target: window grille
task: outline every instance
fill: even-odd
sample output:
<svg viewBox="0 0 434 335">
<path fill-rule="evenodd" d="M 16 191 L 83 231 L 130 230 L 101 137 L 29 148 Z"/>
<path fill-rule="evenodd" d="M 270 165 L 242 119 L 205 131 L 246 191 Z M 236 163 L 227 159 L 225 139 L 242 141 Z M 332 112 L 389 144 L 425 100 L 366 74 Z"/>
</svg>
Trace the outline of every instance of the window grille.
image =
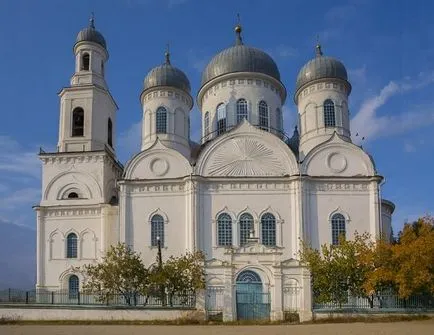
<svg viewBox="0 0 434 335">
<path fill-rule="evenodd" d="M 217 106 L 217 135 L 219 135 L 225 132 L 226 130 L 227 123 L 226 120 L 226 109 L 224 104 L 222 103 Z"/>
<path fill-rule="evenodd" d="M 332 228 L 332 244 L 335 245 L 339 245 L 339 240 L 341 237 L 345 238 L 346 233 L 345 220 L 344 216 L 341 214 L 334 214 L 331 220 Z"/>
<path fill-rule="evenodd" d="M 218 216 L 217 225 L 218 245 L 221 246 L 231 246 L 232 244 L 232 220 L 230 216 L 226 213 L 223 213 Z"/>
<path fill-rule="evenodd" d="M 167 111 L 164 107 L 160 107 L 157 109 L 156 116 L 156 132 L 159 133 L 167 133 Z"/>
<path fill-rule="evenodd" d="M 262 216 L 261 221 L 261 222 L 262 244 L 268 246 L 276 246 L 276 220 L 273 214 L 269 213 L 267 213 Z"/>
<path fill-rule="evenodd" d="M 77 258 L 77 245 L 78 241 L 77 236 L 75 233 L 69 233 L 67 237 L 67 258 Z"/>
<path fill-rule="evenodd" d="M 251 214 L 247 213 L 243 213 L 245 214 L 242 214 L 239 221 L 240 237 L 240 246 L 242 246 L 246 244 L 251 232 L 254 230 L 253 222 L 253 218 Z"/>
<path fill-rule="evenodd" d="M 324 111 L 324 121 L 325 127 L 335 127 L 336 123 L 335 118 L 335 110 L 334 103 L 329 99 L 327 99 L 324 103 L 324 107 L 323 105 Z"/>
<path fill-rule="evenodd" d="M 269 131 L 269 123 L 268 110 L 268 106 L 266 102 L 264 101 L 260 101 L 259 106 L 259 125 L 261 129 Z"/>
<path fill-rule="evenodd" d="M 237 102 L 237 124 L 241 122 L 244 119 L 248 119 L 248 114 L 247 101 L 244 99 L 239 99 Z"/>
<path fill-rule="evenodd" d="M 160 215 L 154 215 L 151 220 L 151 246 L 156 247 L 154 246 L 158 246 L 158 238 L 160 241 L 161 248 L 162 247 L 164 247 L 164 220 L 162 216 Z"/>
<path fill-rule="evenodd" d="M 68 284 L 69 299 L 74 299 L 78 298 L 79 288 L 79 279 L 76 275 L 72 275 L 69 277 Z"/>
</svg>

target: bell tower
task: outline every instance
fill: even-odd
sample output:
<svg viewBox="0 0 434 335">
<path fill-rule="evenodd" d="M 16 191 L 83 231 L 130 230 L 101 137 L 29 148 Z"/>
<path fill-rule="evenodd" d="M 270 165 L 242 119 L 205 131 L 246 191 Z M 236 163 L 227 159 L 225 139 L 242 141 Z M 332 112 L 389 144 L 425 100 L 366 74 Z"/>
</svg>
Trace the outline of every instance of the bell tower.
<svg viewBox="0 0 434 335">
<path fill-rule="evenodd" d="M 60 100 L 60 114 L 59 131 L 58 152 L 67 152 L 96 151 L 107 149 L 114 153 L 115 139 L 116 112 L 118 108 L 108 89 L 105 79 L 105 65 L 109 57 L 106 42 L 102 34 L 96 30 L 94 17 L 92 16 L 89 22 L 89 26 L 81 30 L 78 34 L 73 49 L 75 57 L 75 71 L 70 82 L 70 86 L 62 89 L 59 94 Z"/>
</svg>

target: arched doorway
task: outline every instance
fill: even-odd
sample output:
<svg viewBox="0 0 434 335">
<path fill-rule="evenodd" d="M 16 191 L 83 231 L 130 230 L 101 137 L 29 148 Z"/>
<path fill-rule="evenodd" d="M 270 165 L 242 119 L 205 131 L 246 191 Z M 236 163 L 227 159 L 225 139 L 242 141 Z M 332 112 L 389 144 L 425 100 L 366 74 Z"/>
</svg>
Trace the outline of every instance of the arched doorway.
<svg viewBox="0 0 434 335">
<path fill-rule="evenodd" d="M 245 270 L 238 275 L 236 281 L 236 294 L 237 316 L 238 320 L 248 320 L 269 319 L 270 313 L 270 296 L 268 292 L 264 292 L 262 280 L 256 272 L 249 270 Z"/>
</svg>

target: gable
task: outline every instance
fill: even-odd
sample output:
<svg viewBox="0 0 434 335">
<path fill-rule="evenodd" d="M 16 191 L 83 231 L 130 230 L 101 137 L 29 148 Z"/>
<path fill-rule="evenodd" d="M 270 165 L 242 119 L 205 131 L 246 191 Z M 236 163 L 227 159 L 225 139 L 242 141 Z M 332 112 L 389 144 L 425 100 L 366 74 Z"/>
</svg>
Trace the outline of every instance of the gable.
<svg viewBox="0 0 434 335">
<path fill-rule="evenodd" d="M 157 139 L 156 143 L 152 146 L 144 151 L 141 152 L 132 158 L 127 164 L 124 174 L 124 179 L 151 179 L 174 178 L 183 177 L 191 174 L 192 169 L 190 164 L 184 156 L 175 150 L 166 147 Z"/>
<path fill-rule="evenodd" d="M 291 150 L 284 142 L 274 135 L 251 126 L 248 121 L 244 121 L 241 125 L 211 142 L 202 152 L 198 160 L 196 167 L 196 173 L 202 176 L 280 176 L 297 174 L 297 162 L 295 157 Z"/>
<path fill-rule="evenodd" d="M 338 135 L 334 134 L 330 140 L 319 145 L 309 152 L 302 164 L 303 173 L 312 176 L 340 176 L 344 177 L 365 176 L 372 176 L 376 175 L 375 167 L 369 155 L 359 147 L 349 142 L 342 140 Z"/>
</svg>

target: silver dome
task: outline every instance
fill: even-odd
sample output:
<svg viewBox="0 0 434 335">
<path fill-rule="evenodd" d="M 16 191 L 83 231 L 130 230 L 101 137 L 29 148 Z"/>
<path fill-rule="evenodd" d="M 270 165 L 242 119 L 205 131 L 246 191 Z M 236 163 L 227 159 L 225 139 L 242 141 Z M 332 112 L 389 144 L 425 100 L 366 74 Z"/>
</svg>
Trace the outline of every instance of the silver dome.
<svg viewBox="0 0 434 335">
<path fill-rule="evenodd" d="M 190 94 L 191 90 L 190 82 L 184 72 L 170 64 L 169 54 L 166 52 L 166 62 L 163 64 L 152 69 L 146 76 L 144 80 L 144 91 L 154 87 L 167 86 L 177 88 L 182 90 Z"/>
<path fill-rule="evenodd" d="M 342 62 L 334 58 L 326 56 L 323 56 L 320 45 L 317 45 L 316 50 L 316 57 L 305 64 L 301 69 L 297 77 L 296 86 L 296 94 L 307 84 L 311 82 L 319 79 L 328 78 L 334 78 L 343 80 L 348 82 L 348 77 L 346 69 Z"/>
<path fill-rule="evenodd" d="M 94 21 L 94 17 L 90 19 L 89 27 L 87 27 L 81 30 L 78 34 L 76 39 L 76 43 L 78 43 L 84 41 L 97 43 L 106 49 L 107 48 L 105 39 L 101 33 L 95 29 Z"/>
<path fill-rule="evenodd" d="M 241 38 L 241 27 L 237 26 L 235 30 L 237 34 L 236 45 L 222 51 L 215 56 L 213 58 L 206 67 L 202 75 L 202 86 L 213 79 L 225 74 L 237 72 L 253 72 L 265 74 L 274 78 L 280 82 L 280 74 L 277 66 L 273 59 L 265 52 L 259 49 L 243 45 Z"/>
</svg>

